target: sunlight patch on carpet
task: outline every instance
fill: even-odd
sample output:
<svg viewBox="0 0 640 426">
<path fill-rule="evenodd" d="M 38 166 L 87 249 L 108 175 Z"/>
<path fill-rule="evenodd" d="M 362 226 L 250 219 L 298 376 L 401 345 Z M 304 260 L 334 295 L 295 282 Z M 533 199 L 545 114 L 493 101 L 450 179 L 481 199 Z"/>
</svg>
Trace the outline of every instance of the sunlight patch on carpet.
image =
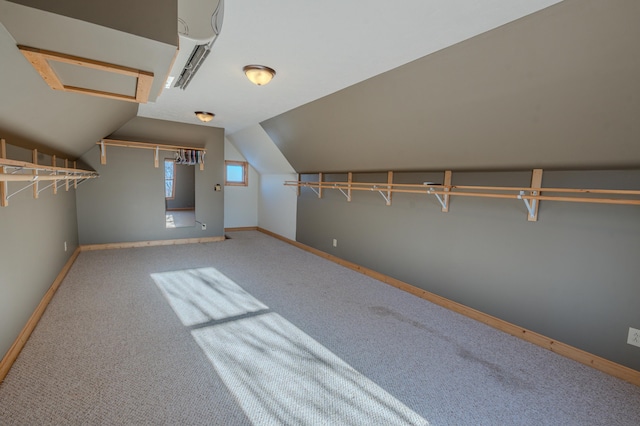
<svg viewBox="0 0 640 426">
<path fill-rule="evenodd" d="M 202 349 L 225 384 L 235 397 L 250 421 L 256 425 L 279 424 L 314 425 L 334 424 L 345 425 L 428 425 L 427 421 L 295 326 L 260 302 L 214 268 L 201 269 L 152 274 L 153 278 L 182 322 L 191 328 L 191 334 Z"/>
<path fill-rule="evenodd" d="M 191 326 L 225 318 L 238 316 L 268 308 L 224 275 L 214 268 L 203 268 L 150 274 L 178 317 L 185 326 Z"/>
</svg>

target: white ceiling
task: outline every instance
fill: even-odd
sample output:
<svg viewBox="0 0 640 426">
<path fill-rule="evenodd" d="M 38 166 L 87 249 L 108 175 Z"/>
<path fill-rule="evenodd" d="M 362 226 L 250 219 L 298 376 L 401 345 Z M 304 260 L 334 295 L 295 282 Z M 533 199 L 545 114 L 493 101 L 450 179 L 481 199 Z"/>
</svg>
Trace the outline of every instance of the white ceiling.
<svg viewBox="0 0 640 426">
<path fill-rule="evenodd" d="M 138 116 L 190 123 L 199 123 L 192 112 L 202 110 L 216 113 L 216 118 L 206 125 L 225 128 L 229 135 L 292 109 L 414 60 L 492 29 L 559 2 L 555 0 L 407 0 L 393 3 L 382 0 L 354 1 L 326 0 L 321 2 L 293 0 L 226 0 L 222 31 L 209 56 L 185 91 L 175 88 L 165 89 L 156 102 L 140 105 Z M 248 64 L 268 65 L 278 72 L 270 85 L 259 87 L 252 84 L 243 76 L 242 67 Z M 177 60 L 171 75 L 179 73 L 185 63 Z"/>
</svg>

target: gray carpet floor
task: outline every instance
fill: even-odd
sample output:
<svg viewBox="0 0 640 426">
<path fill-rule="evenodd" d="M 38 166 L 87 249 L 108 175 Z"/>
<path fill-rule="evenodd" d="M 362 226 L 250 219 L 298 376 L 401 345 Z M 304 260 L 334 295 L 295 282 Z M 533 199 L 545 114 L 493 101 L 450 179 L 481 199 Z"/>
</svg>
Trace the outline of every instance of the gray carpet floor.
<svg viewBox="0 0 640 426">
<path fill-rule="evenodd" d="M 390 424 L 372 414 L 381 404 L 402 413 L 405 424 L 467 425 L 640 425 L 640 388 L 557 355 L 257 232 L 237 232 L 221 243 L 88 252 L 81 253 L 4 382 L 0 386 L 0 425 L 131 424 L 171 425 L 330 424 L 349 424 Z M 181 276 L 203 272 L 220 274 L 218 280 L 205 277 L 183 286 Z M 340 406 L 354 408 L 350 417 L 339 417 Z"/>
</svg>

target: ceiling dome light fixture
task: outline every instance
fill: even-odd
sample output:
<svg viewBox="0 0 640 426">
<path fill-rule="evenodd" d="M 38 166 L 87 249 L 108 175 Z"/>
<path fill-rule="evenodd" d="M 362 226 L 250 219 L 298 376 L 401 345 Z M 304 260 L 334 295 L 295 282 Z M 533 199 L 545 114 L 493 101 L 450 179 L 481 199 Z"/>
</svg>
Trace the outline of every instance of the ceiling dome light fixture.
<svg viewBox="0 0 640 426">
<path fill-rule="evenodd" d="M 261 65 L 246 65 L 243 69 L 248 79 L 253 83 L 259 86 L 268 84 L 275 75 L 276 71 L 269 67 Z"/>
<path fill-rule="evenodd" d="M 196 111 L 195 114 L 197 118 L 201 121 L 206 123 L 207 122 L 211 121 L 214 117 L 215 116 L 213 113 L 200 111 Z"/>
</svg>

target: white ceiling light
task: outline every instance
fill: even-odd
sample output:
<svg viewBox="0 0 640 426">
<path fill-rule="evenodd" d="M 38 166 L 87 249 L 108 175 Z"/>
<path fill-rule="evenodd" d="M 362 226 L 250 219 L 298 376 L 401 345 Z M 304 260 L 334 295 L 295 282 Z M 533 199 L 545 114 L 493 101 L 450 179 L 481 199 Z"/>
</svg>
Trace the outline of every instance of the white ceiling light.
<svg viewBox="0 0 640 426">
<path fill-rule="evenodd" d="M 195 113 L 196 117 L 201 121 L 206 123 L 207 122 L 211 121 L 214 117 L 215 116 L 214 114 L 209 112 L 198 111 L 196 112 Z"/>
<path fill-rule="evenodd" d="M 248 79 L 253 83 L 259 86 L 268 84 L 276 74 L 276 71 L 266 66 L 260 65 L 248 65 L 242 68 Z"/>
</svg>

